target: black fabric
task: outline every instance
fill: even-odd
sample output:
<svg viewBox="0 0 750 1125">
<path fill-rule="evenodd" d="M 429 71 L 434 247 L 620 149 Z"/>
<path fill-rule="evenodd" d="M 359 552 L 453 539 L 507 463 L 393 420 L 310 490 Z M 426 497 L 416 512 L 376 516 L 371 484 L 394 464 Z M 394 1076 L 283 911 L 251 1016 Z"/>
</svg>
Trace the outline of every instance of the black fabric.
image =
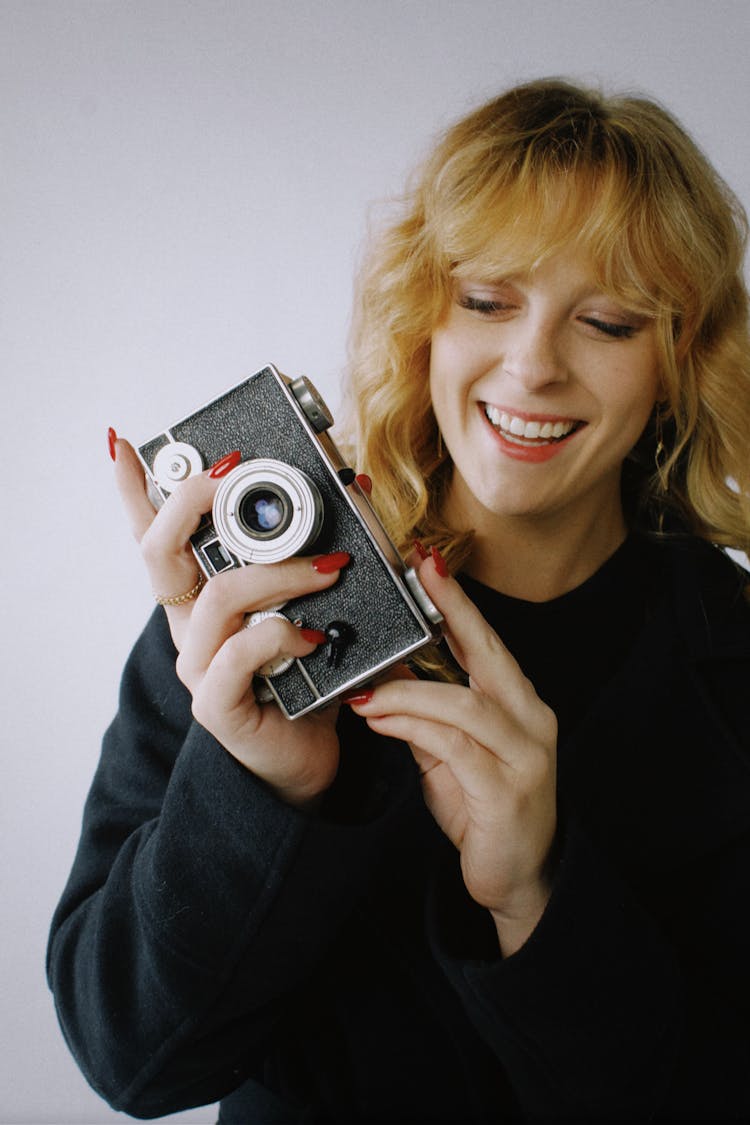
<svg viewBox="0 0 750 1125">
<path fill-rule="evenodd" d="M 374 736 L 347 708 L 341 713 L 342 762 L 336 782 L 314 815 L 287 808 L 190 719 L 189 698 L 174 675 L 174 654 L 161 610 L 154 615 L 126 665 L 117 717 L 105 737 L 73 870 L 52 924 L 47 968 L 63 1031 L 89 1082 L 115 1107 L 135 1116 L 157 1116 L 222 1098 L 221 1122 L 232 1122 L 740 1121 L 750 1119 L 750 974 L 748 967 L 750 856 L 750 619 L 737 570 L 718 550 L 689 539 L 663 544 L 632 539 L 583 587 L 542 607 L 513 602 L 466 578 L 464 585 L 562 719 L 559 764 L 560 835 L 553 897 L 532 936 L 512 958 L 500 959 L 487 916 L 465 893 L 456 854 L 425 809 L 409 748 Z"/>
<path fill-rule="evenodd" d="M 552 601 L 536 603 L 516 599 L 493 590 L 465 575 L 460 582 L 487 621 L 491 623 L 537 690 L 538 695 L 556 712 L 561 739 L 567 736 L 626 657 L 654 609 L 665 583 L 663 549 L 656 540 L 632 534 L 588 581 Z"/>
</svg>

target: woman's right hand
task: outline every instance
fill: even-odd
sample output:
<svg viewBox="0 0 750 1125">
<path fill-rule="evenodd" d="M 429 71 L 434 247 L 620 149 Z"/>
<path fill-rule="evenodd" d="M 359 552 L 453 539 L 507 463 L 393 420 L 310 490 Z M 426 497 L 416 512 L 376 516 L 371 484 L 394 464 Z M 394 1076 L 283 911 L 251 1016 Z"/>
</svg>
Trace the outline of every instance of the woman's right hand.
<svg viewBox="0 0 750 1125">
<path fill-rule="evenodd" d="M 285 656 L 301 657 L 310 654 L 325 637 L 308 621 L 302 630 L 282 617 L 270 617 L 251 628 L 244 628 L 248 613 L 281 605 L 289 599 L 333 586 L 346 559 L 324 556 L 313 558 L 296 557 L 273 565 L 253 564 L 224 572 L 211 579 L 194 600 L 165 608 L 178 655 L 177 674 L 192 695 L 194 717 L 240 762 L 269 785 L 285 802 L 302 807 L 312 802 L 332 783 L 338 767 L 337 706 L 322 709 L 291 722 L 274 703 L 260 703 L 253 692 L 253 676 L 265 664 Z M 139 543 L 154 590 L 160 595 L 178 595 L 194 587 L 200 573 L 188 540 L 210 508 L 221 480 L 208 470 L 182 482 L 156 513 L 147 496 L 143 469 L 132 446 L 125 440 L 112 438 L 116 479 L 136 539 Z"/>
</svg>

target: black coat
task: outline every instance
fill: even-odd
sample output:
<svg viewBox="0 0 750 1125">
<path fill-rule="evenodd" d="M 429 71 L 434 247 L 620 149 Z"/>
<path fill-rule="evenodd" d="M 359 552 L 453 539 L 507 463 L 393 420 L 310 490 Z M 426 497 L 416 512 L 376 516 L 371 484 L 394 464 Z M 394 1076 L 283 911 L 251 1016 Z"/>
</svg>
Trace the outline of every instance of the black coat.
<svg viewBox="0 0 750 1125">
<path fill-rule="evenodd" d="M 174 655 L 161 611 L 153 617 L 126 665 L 118 715 L 105 738 L 102 757 L 88 800 L 79 852 L 51 929 L 49 975 L 65 1037 L 89 1081 L 114 1107 L 137 1116 L 157 1116 L 224 1097 L 222 1122 L 285 1121 L 748 1121 L 750 1117 L 750 618 L 737 569 L 717 550 L 693 541 L 669 548 L 667 589 L 626 662 L 559 752 L 560 847 L 551 902 L 533 934 L 515 956 L 499 959 L 486 915 L 463 889 L 456 854 L 425 809 L 412 759 L 404 746 L 374 738 L 353 714 L 342 712 L 342 766 L 322 811 L 313 816 L 286 807 L 190 719 L 189 698 L 173 673 Z"/>
</svg>

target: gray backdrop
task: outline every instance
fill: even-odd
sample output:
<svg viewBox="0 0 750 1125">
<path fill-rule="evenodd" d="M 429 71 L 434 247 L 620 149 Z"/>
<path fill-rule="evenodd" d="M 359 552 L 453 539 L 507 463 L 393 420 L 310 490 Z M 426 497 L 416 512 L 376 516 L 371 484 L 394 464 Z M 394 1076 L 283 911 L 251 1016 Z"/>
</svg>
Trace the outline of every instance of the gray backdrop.
<svg viewBox="0 0 750 1125">
<path fill-rule="evenodd" d="M 649 92 L 675 110 L 746 203 L 750 202 L 749 94 L 750 4 L 743 0 L 555 0 L 321 0 L 315 3 L 244 0 L 0 0 L 1 231 L 2 457 L 6 505 L 3 595 L 2 943 L 0 1115 L 1 1122 L 105 1123 L 117 1118 L 88 1088 L 62 1043 L 42 974 L 48 920 L 72 859 L 84 796 L 97 759 L 99 738 L 114 709 L 121 662 L 150 610 L 150 591 L 115 496 L 106 448 L 107 426 L 137 441 L 267 362 L 314 378 L 335 409 L 344 357 L 353 265 L 371 204 L 399 189 L 405 174 L 443 124 L 511 82 L 539 75 L 560 74 Z M 172 1120 L 210 1123 L 215 1115 L 205 1108 Z"/>
</svg>

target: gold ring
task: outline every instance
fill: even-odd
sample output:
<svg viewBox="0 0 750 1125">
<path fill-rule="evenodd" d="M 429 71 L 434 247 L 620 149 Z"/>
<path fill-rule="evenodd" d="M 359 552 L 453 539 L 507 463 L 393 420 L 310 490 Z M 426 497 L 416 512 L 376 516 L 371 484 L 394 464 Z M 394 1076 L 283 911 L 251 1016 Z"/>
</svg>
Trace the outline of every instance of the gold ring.
<svg viewBox="0 0 750 1125">
<path fill-rule="evenodd" d="M 196 598 L 207 581 L 204 575 L 200 574 L 197 582 L 191 589 L 182 594 L 165 596 L 163 595 L 154 595 L 157 605 L 168 607 L 180 606 Z"/>
</svg>

